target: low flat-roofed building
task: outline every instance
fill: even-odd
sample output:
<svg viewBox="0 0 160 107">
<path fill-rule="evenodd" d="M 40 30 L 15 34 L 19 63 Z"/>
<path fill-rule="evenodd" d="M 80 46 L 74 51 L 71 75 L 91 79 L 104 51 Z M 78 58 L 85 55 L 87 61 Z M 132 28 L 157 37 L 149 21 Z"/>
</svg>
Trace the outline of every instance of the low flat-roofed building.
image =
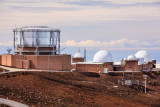
<svg viewBox="0 0 160 107">
<path fill-rule="evenodd" d="M 59 29 L 55 29 L 45 26 L 28 26 L 26 27 L 25 27 L 13 29 L 14 39 L 13 43 L 14 51 L 13 49 L 14 54 L 5 54 L 1 55 L 1 65 L 6 66 L 18 68 L 30 69 L 47 70 L 51 70 L 70 71 L 71 69 L 71 55 L 64 54 L 60 54 L 60 31 Z"/>
<path fill-rule="evenodd" d="M 53 70 L 66 71 L 70 71 L 71 69 L 71 55 L 65 55 L 67 54 L 63 55 L 64 54 L 58 55 L 18 55 L 4 54 L 2 55 L 1 56 L 1 63 L 2 61 L 1 65 L 6 66 L 18 68 L 28 69 L 32 69 L 47 70 Z"/>
<path fill-rule="evenodd" d="M 92 62 L 77 62 L 79 63 L 75 63 L 76 72 L 77 71 L 86 72 L 90 72 L 103 73 L 107 73 L 109 71 L 113 71 L 113 62 L 98 63 Z"/>
</svg>

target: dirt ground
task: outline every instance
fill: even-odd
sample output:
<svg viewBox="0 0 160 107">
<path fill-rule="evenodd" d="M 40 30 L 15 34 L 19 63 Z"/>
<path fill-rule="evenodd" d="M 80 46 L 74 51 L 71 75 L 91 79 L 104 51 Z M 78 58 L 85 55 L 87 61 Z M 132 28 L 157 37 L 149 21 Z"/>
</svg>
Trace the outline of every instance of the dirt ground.
<svg viewBox="0 0 160 107">
<path fill-rule="evenodd" d="M 147 94 L 144 93 L 144 85 L 142 76 L 144 73 L 134 73 L 135 78 L 141 81 L 139 86 L 135 85 L 129 86 L 123 86 L 117 84 L 118 79 L 122 78 L 122 74 L 117 74 L 113 73 L 107 74 L 87 73 L 83 72 L 57 72 L 53 73 L 45 72 L 18 72 L 16 73 L 12 73 L 0 75 L 0 98 L 6 98 L 20 102 L 28 105 L 34 107 L 160 107 L 160 73 L 154 73 L 150 72 L 144 74 L 148 75 L 147 82 Z M 126 76 L 131 74 L 125 74 Z"/>
</svg>

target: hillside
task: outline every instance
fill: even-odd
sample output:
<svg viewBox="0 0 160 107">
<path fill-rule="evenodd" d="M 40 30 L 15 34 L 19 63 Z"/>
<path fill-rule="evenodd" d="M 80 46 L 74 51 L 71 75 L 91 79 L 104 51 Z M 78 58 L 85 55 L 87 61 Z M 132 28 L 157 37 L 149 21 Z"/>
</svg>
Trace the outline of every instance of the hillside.
<svg viewBox="0 0 160 107">
<path fill-rule="evenodd" d="M 15 73 L 0 75 L 0 98 L 6 98 L 20 102 L 26 104 L 30 106 L 41 107 L 46 107 L 50 106 L 57 107 L 61 106 L 66 107 L 92 107 L 90 106 L 97 107 L 153 107 L 160 107 L 160 78 L 159 74 L 152 73 L 148 73 L 149 77 L 147 87 L 148 85 L 148 94 L 144 94 L 143 90 L 144 88 L 141 84 L 138 88 L 138 86 L 125 86 L 117 85 L 117 80 L 121 78 L 123 74 L 109 74 L 111 75 L 106 74 L 71 72 L 57 72 L 53 73 L 45 72 L 19 72 Z M 134 75 L 140 80 L 143 73 L 138 73 Z M 141 87 L 143 89 L 140 91 Z"/>
</svg>

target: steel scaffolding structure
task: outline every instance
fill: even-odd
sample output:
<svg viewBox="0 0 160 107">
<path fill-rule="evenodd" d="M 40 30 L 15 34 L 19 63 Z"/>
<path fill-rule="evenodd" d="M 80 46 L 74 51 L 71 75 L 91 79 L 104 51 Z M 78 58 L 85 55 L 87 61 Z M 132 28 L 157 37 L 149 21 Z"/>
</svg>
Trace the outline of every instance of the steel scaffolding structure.
<svg viewBox="0 0 160 107">
<path fill-rule="evenodd" d="M 52 55 L 59 54 L 60 54 L 60 31 L 59 29 L 55 29 L 45 26 L 28 26 L 26 27 L 25 27 L 13 29 L 14 39 L 14 53 L 17 54 L 23 54 L 29 52 L 33 52 L 33 50 L 29 50 L 29 48 L 34 48 L 35 50 L 35 54 L 38 55 L 40 53 L 46 53 L 48 52 L 52 54 Z M 45 48 L 52 48 L 52 50 L 48 49 L 50 50 L 43 49 Z M 40 50 L 39 50 L 40 48 L 44 48 Z M 26 48 L 25 50 L 23 49 Z"/>
</svg>

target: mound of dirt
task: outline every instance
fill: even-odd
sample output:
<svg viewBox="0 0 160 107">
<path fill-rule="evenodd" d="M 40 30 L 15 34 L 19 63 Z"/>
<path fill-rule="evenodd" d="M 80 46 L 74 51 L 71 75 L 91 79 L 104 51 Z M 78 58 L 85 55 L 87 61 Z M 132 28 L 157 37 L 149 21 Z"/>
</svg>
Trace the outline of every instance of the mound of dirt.
<svg viewBox="0 0 160 107">
<path fill-rule="evenodd" d="M 160 107 L 160 90 L 159 92 L 160 86 L 153 86 L 148 84 L 147 91 L 148 89 L 148 94 L 144 94 L 143 90 L 144 86 L 141 83 L 141 91 L 139 91 L 139 87 L 135 86 L 134 87 L 128 86 L 122 86 L 117 84 L 118 79 L 122 78 L 121 74 L 113 74 L 109 75 L 107 74 L 103 74 L 79 72 L 53 72 L 55 73 L 47 72 L 18 72 L 16 73 L 12 73 L 0 75 L 0 97 L 6 98 L 20 102 L 26 104 L 30 106 L 47 107 L 81 107 L 79 106 L 88 107 L 136 107 Z M 156 79 L 148 78 L 148 81 L 153 82 L 152 79 L 156 82 Z M 137 76 L 143 75 L 142 73 Z"/>
</svg>

